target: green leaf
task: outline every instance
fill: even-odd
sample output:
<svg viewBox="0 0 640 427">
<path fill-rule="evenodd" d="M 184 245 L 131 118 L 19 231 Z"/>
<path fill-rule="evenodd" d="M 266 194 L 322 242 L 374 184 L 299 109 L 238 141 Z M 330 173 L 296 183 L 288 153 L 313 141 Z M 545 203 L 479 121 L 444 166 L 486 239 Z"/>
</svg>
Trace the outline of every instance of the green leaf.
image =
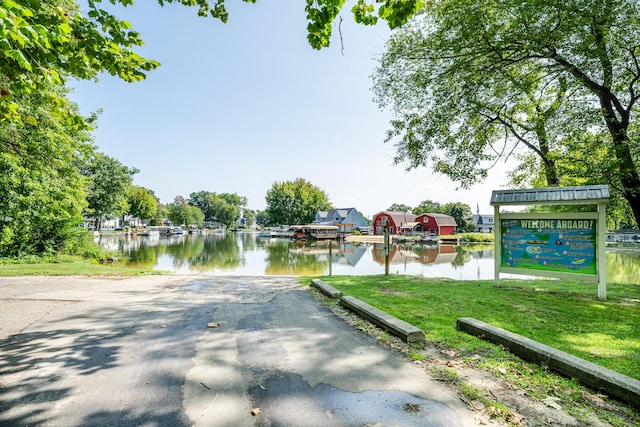
<svg viewBox="0 0 640 427">
<path fill-rule="evenodd" d="M 10 58 L 17 62 L 18 66 L 23 69 L 28 71 L 32 71 L 32 67 L 31 65 L 24 56 L 22 52 L 18 50 L 14 49 L 11 50 L 7 51 L 6 50 L 5 55 Z"/>
</svg>

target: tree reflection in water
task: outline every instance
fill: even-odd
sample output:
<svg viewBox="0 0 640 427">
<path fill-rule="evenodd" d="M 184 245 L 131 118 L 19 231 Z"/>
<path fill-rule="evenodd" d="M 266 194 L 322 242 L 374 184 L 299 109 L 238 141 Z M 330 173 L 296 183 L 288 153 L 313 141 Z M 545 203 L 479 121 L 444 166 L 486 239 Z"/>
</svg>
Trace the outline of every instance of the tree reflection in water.
<svg viewBox="0 0 640 427">
<path fill-rule="evenodd" d="M 230 233 L 225 235 L 158 237 L 137 237 L 111 236 L 100 240 L 103 247 L 119 251 L 132 266 L 167 270 L 180 273 L 254 275 L 329 275 L 330 265 L 333 274 L 359 275 L 384 274 L 384 249 L 383 244 L 331 242 L 331 257 L 329 253 L 329 241 L 323 241 L 300 244 L 287 239 L 260 238 L 254 233 Z M 424 245 L 392 244 L 389 253 L 392 274 L 405 274 L 471 280 L 493 280 L 493 245 Z M 640 283 L 640 251 L 623 251 L 607 250 L 607 280 L 611 283 Z"/>
</svg>

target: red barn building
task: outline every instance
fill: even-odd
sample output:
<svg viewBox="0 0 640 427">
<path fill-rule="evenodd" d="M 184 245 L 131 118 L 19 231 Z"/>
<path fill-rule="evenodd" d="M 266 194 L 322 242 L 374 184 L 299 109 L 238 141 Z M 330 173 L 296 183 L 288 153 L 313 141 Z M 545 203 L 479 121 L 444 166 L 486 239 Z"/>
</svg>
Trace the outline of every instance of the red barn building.
<svg viewBox="0 0 640 427">
<path fill-rule="evenodd" d="M 383 235 L 385 225 L 388 221 L 390 228 L 390 234 L 400 234 L 400 228 L 410 222 L 416 221 L 416 215 L 409 212 L 385 212 L 383 211 L 373 216 L 373 229 L 374 235 Z"/>
<path fill-rule="evenodd" d="M 430 236 L 452 235 L 456 233 L 457 223 L 453 217 L 445 214 L 428 213 L 419 215 L 415 220 L 419 225 L 418 225 L 422 230 L 422 234 Z"/>
</svg>

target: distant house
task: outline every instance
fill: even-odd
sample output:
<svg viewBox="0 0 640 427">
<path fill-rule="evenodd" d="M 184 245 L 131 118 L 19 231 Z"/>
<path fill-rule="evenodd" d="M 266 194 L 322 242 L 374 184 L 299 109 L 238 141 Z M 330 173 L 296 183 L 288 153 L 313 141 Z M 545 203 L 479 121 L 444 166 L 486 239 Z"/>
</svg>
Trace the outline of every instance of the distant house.
<svg viewBox="0 0 640 427">
<path fill-rule="evenodd" d="M 494 231 L 494 214 L 486 215 L 482 215 L 478 213 L 472 216 L 467 220 L 472 223 L 473 223 L 474 227 L 474 231 L 479 232 L 485 232 L 490 233 Z"/>
<path fill-rule="evenodd" d="M 612 230 L 607 232 L 607 242 L 636 242 L 640 241 L 640 230 L 628 229 L 623 229 L 621 230 Z"/>
<path fill-rule="evenodd" d="M 116 229 L 121 228 L 121 223 L 119 218 L 111 219 L 107 219 L 104 216 L 100 222 L 101 225 L 99 230 L 96 229 L 98 222 L 95 217 L 85 217 L 83 222 L 84 222 L 83 228 L 88 230 L 105 231 L 112 231 Z"/>
<path fill-rule="evenodd" d="M 313 224 L 330 225 L 338 226 L 340 232 L 344 232 L 351 233 L 354 229 L 367 226 L 367 222 L 355 208 L 343 208 L 341 209 L 333 209 L 326 211 L 318 211 L 314 219 Z"/>
<path fill-rule="evenodd" d="M 373 229 L 374 235 L 383 235 L 385 224 L 389 223 L 390 234 L 400 234 L 401 227 L 411 222 L 415 222 L 417 216 L 409 212 L 389 212 L 383 211 L 373 216 Z"/>
<path fill-rule="evenodd" d="M 488 214 L 484 215 L 480 214 L 480 209 L 478 204 L 476 214 L 470 217 L 466 218 L 467 221 L 473 224 L 475 232 L 481 232 L 492 233 L 494 230 L 494 214 Z"/>
</svg>

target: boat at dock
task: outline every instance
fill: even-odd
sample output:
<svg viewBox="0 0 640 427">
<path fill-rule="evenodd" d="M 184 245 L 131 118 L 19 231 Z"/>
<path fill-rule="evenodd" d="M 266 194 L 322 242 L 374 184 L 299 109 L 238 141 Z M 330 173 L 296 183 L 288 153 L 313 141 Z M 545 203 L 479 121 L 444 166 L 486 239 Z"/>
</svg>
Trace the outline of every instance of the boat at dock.
<svg viewBox="0 0 640 427">
<path fill-rule="evenodd" d="M 303 240 L 322 240 L 337 239 L 339 236 L 339 226 L 311 224 L 309 225 L 293 225 L 289 227 L 293 232 L 293 236 L 294 240 L 302 241 Z"/>
<path fill-rule="evenodd" d="M 273 227 L 275 228 L 270 228 L 259 232 L 257 237 L 262 238 L 292 238 L 295 234 L 288 228 L 280 227 Z"/>
</svg>

